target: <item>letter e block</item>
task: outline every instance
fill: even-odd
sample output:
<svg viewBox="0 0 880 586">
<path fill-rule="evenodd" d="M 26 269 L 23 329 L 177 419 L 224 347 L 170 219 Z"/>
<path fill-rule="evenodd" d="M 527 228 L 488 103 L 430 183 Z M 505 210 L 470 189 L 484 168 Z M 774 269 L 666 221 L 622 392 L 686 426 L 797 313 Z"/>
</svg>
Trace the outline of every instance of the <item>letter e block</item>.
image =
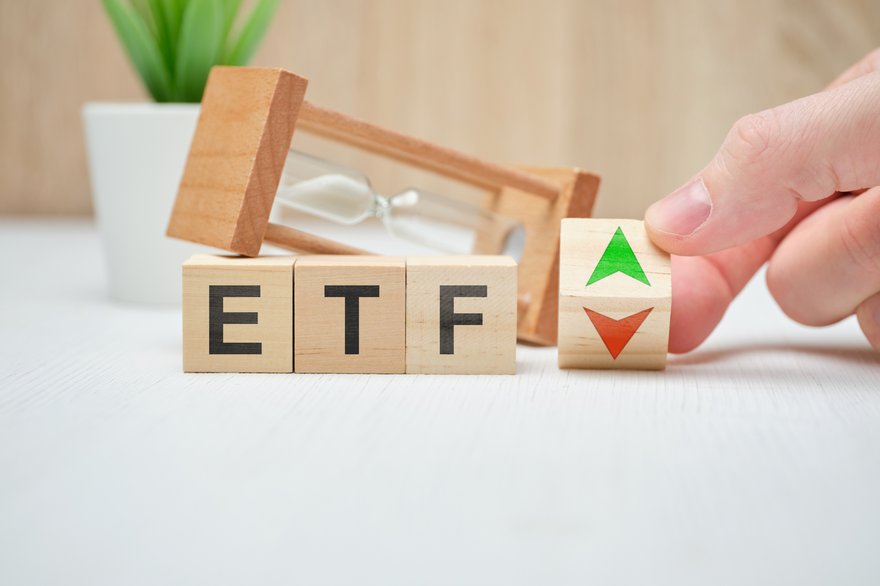
<svg viewBox="0 0 880 586">
<path fill-rule="evenodd" d="M 663 369 L 666 365 L 671 305 L 671 267 L 669 255 L 655 246 L 647 236 L 643 222 L 634 220 L 588 219 L 563 219 L 562 224 L 560 250 L 560 280 L 558 362 L 560 368 L 625 369 Z"/>
<path fill-rule="evenodd" d="M 404 258 L 359 256 L 307 256 L 297 259 L 295 271 L 295 313 L 294 324 L 295 370 L 299 373 L 405 373 L 406 265 Z"/>
<path fill-rule="evenodd" d="M 294 257 L 272 257 L 250 258 L 204 255 L 195 255 L 183 264 L 183 359 L 185 372 L 267 372 L 289 373 L 293 371 L 293 275 Z"/>
<path fill-rule="evenodd" d="M 514 374 L 516 369 L 517 281 L 517 264 L 508 256 L 451 256 L 447 257 L 408 257 L 407 262 L 406 372 L 418 374 Z"/>
</svg>

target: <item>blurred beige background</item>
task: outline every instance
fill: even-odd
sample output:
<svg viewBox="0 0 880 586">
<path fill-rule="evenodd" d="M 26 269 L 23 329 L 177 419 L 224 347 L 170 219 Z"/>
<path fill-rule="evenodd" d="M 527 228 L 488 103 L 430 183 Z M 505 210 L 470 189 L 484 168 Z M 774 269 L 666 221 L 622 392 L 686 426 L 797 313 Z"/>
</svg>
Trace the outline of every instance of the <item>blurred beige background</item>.
<svg viewBox="0 0 880 586">
<path fill-rule="evenodd" d="M 647 205 L 693 174 L 711 155 L 731 124 L 738 116 L 816 91 L 848 65 L 880 43 L 880 3 L 876 0 L 539 0 L 385 0 L 285 0 L 254 64 L 286 67 L 311 79 L 308 99 L 363 118 L 498 161 L 581 166 L 604 176 L 596 213 L 605 216 L 639 216 Z M 137 100 L 146 99 L 97 0 L 0 0 L 0 88 L 0 214 L 90 214 L 91 207 L 79 109 L 88 100 Z"/>
</svg>

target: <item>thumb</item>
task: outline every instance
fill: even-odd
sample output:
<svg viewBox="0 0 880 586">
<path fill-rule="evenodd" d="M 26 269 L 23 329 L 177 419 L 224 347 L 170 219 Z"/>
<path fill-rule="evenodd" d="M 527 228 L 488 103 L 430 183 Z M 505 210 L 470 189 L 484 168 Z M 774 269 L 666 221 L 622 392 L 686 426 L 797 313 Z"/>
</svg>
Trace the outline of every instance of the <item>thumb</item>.
<svg viewBox="0 0 880 586">
<path fill-rule="evenodd" d="M 821 200 L 838 191 L 850 191 L 880 185 L 880 72 L 874 72 L 830 90 L 743 118 L 734 125 L 714 159 L 696 176 L 682 187 L 650 207 L 644 218 L 653 242 L 671 253 L 681 255 L 702 255 L 743 244 L 782 228 L 794 215 L 800 202 Z"/>
</svg>

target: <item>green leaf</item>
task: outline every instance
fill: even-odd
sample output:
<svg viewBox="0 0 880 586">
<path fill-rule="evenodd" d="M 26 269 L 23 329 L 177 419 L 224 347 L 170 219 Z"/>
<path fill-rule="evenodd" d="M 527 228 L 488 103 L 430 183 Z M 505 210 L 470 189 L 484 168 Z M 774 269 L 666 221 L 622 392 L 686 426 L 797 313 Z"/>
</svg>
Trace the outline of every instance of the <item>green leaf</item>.
<svg viewBox="0 0 880 586">
<path fill-rule="evenodd" d="M 228 49 L 223 61 L 227 65 L 244 65 L 248 63 L 263 37 L 279 4 L 279 0 L 258 0 L 239 33 L 237 40 L 227 45 Z"/>
<path fill-rule="evenodd" d="M 180 29 L 175 66 L 175 99 L 187 102 L 197 102 L 201 99 L 210 69 L 221 60 L 225 37 L 224 32 L 225 20 L 223 11 L 218 9 L 218 4 L 213 0 L 189 0 L 185 9 Z"/>
<path fill-rule="evenodd" d="M 227 42 L 228 42 L 230 33 L 241 4 L 241 0 L 222 0 L 222 4 L 224 5 L 224 15 L 225 19 L 224 26 L 224 49 Z"/>
<path fill-rule="evenodd" d="M 130 0 L 131 5 L 148 27 L 151 33 L 155 33 L 155 25 L 153 20 L 153 16 L 148 5 L 148 0 Z"/>
<path fill-rule="evenodd" d="M 131 61 L 154 100 L 160 102 L 170 100 L 171 81 L 162 61 L 162 56 L 148 25 L 130 5 L 117 0 L 102 0 L 105 9 Z"/>
<path fill-rule="evenodd" d="M 155 35 L 165 68 L 173 84 L 175 77 L 176 56 L 178 38 L 183 11 L 186 4 L 185 0 L 141 0 L 149 3 L 149 9 L 154 23 Z"/>
<path fill-rule="evenodd" d="M 158 101 L 200 101 L 211 68 L 216 64 L 244 65 L 248 62 L 268 28 L 280 0 L 255 0 L 251 11 L 234 35 L 233 31 L 242 0 L 101 0 L 131 60 L 151 94 Z"/>
</svg>

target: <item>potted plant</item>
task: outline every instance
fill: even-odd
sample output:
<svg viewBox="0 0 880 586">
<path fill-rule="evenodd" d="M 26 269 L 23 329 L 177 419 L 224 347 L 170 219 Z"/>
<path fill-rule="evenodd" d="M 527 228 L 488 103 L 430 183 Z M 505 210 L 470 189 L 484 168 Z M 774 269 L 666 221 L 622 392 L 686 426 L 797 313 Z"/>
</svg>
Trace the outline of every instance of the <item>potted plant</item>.
<svg viewBox="0 0 880 586">
<path fill-rule="evenodd" d="M 190 245 L 168 239 L 164 234 L 197 120 L 199 105 L 211 66 L 247 64 L 268 27 L 279 0 L 255 0 L 248 14 L 240 10 L 241 0 L 101 0 L 129 58 L 155 103 L 87 103 L 83 111 L 94 206 L 107 263 L 109 294 L 115 299 L 155 303 L 180 303 L 180 263 L 195 249 Z"/>
</svg>

